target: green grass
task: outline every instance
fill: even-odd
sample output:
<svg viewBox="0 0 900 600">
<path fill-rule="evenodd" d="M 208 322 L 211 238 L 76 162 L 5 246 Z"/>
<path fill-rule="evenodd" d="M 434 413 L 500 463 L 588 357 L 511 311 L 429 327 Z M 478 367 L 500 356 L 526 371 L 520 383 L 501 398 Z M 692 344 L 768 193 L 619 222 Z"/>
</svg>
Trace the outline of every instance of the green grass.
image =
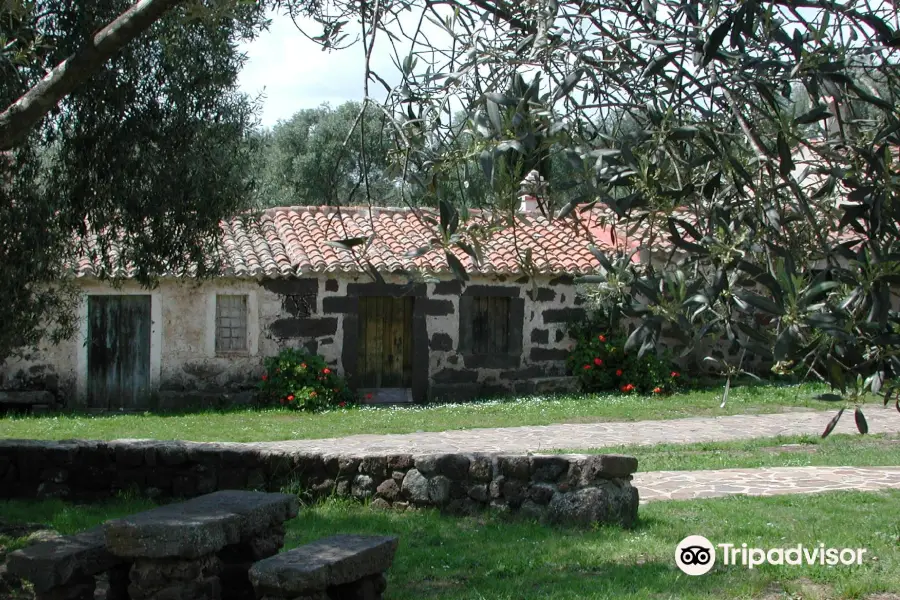
<svg viewBox="0 0 900 600">
<path fill-rule="evenodd" d="M 400 546 L 389 576 L 387 599 L 394 600 L 619 599 L 763 599 L 863 598 L 900 589 L 900 525 L 897 520 L 900 491 L 880 493 L 848 492 L 766 498 L 737 497 L 721 499 L 653 503 L 640 508 L 640 523 L 635 529 L 601 528 L 587 531 L 546 527 L 487 514 L 470 518 L 449 518 L 431 510 L 401 513 L 376 512 L 348 502 L 332 501 L 306 509 L 288 525 L 287 548 L 337 533 L 391 534 L 399 536 Z M 674 548 L 681 539 L 692 534 L 702 534 L 714 542 L 769 548 L 796 545 L 867 548 L 866 561 L 860 566 L 763 566 L 753 570 L 718 564 L 711 573 L 697 578 L 684 575 L 674 566 Z M 0 513 L 12 519 L 54 519 L 57 512 L 85 511 L 79 520 L 85 527 L 101 521 L 106 514 L 120 514 L 128 505 L 118 501 L 102 507 L 72 508 L 57 502 L 0 502 Z M 897 597 L 884 595 L 879 600 Z"/>
<path fill-rule="evenodd" d="M 651 397 L 612 395 L 585 395 L 425 406 L 421 407 L 359 408 L 314 414 L 303 414 L 281 409 L 214 411 L 185 414 L 58 415 L 34 417 L 0 417 L 0 438 L 61 439 L 81 438 L 102 440 L 130 438 L 179 439 L 185 440 L 251 442 L 339 437 L 357 434 L 382 434 L 476 428 L 657 419 L 672 419 L 693 416 L 778 412 L 786 407 L 828 409 L 831 405 L 811 398 L 823 388 L 812 385 L 787 386 L 761 385 L 734 388 L 724 409 L 719 409 L 721 390 L 696 391 L 665 397 Z"/>
<path fill-rule="evenodd" d="M 900 435 L 857 435 L 835 434 L 824 440 L 818 436 L 785 436 L 728 442 L 708 442 L 689 444 L 662 444 L 651 446 L 626 445 L 601 448 L 562 450 L 558 453 L 583 453 L 592 454 L 615 453 L 627 454 L 638 458 L 640 471 L 683 470 L 704 470 L 734 468 L 822 466 L 885 466 L 900 465 Z"/>
<path fill-rule="evenodd" d="M 13 551 L 25 545 L 29 537 L 12 537 L 3 531 L 3 524 L 39 524 L 65 535 L 73 534 L 90 528 L 105 521 L 152 508 L 154 504 L 150 500 L 122 497 L 113 501 L 90 505 L 76 505 L 59 500 L 29 501 L 0 501 L 0 554 Z"/>
</svg>

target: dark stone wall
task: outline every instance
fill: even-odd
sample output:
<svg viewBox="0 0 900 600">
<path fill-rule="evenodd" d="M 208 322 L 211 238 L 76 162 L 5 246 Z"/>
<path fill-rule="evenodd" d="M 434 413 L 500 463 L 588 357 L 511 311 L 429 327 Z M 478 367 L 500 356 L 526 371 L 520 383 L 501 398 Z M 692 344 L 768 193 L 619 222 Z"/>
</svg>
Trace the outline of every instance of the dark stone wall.
<svg viewBox="0 0 900 600">
<path fill-rule="evenodd" d="M 0 440 L 0 499 L 59 497 L 74 500 L 100 500 L 125 490 L 160 499 L 187 498 L 226 489 L 250 489 L 274 491 L 298 484 L 309 498 L 336 495 L 371 501 L 374 507 L 434 506 L 455 513 L 468 513 L 487 506 L 520 512 L 530 518 L 589 526 L 597 523 L 634 524 L 638 508 L 638 491 L 629 483 L 638 466 L 635 457 L 616 455 L 393 454 L 389 455 L 341 456 L 291 452 L 231 443 L 198 443 L 171 441 L 62 441 Z"/>
</svg>

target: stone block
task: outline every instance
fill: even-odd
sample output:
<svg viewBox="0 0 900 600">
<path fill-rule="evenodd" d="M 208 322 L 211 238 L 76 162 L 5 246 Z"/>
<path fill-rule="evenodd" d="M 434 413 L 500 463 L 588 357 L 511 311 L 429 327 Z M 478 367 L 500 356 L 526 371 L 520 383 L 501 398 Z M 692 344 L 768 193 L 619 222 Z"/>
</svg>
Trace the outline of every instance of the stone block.
<svg viewBox="0 0 900 600">
<path fill-rule="evenodd" d="M 584 308 L 569 308 L 545 309 L 542 313 L 543 320 L 545 324 L 562 323 L 574 323 L 583 321 L 587 318 L 587 314 Z"/>
<path fill-rule="evenodd" d="M 539 347 L 532 347 L 529 356 L 530 360 L 542 362 L 545 361 L 565 361 L 571 352 L 566 349 L 549 348 Z"/>
<path fill-rule="evenodd" d="M 526 489 L 526 484 L 522 481 L 510 479 L 506 479 L 503 483 L 502 488 L 502 496 L 511 507 L 517 507 L 521 504 L 525 497 Z"/>
<path fill-rule="evenodd" d="M 463 354 L 463 361 L 467 369 L 514 369 L 518 368 L 521 362 L 521 356 L 518 354 L 507 354 L 498 353 L 494 354 Z"/>
<path fill-rule="evenodd" d="M 354 313 L 359 310 L 359 303 L 358 298 L 342 296 L 333 296 L 323 298 L 323 314 L 335 314 Z"/>
<path fill-rule="evenodd" d="M 616 524 L 628 527 L 633 525 L 637 517 L 638 503 L 637 490 L 630 485 L 618 486 L 609 481 L 600 486 L 584 488 L 573 492 L 555 494 L 548 507 L 548 519 L 553 523 L 590 527 L 596 524 Z"/>
<path fill-rule="evenodd" d="M 541 344 L 549 344 L 549 331 L 545 329 L 532 329 L 530 338 L 532 343 Z"/>
<path fill-rule="evenodd" d="M 369 505 L 370 508 L 376 510 L 387 510 L 391 508 L 391 504 L 386 499 L 379 497 L 375 497 Z"/>
<path fill-rule="evenodd" d="M 487 484 L 477 484 L 469 487 L 468 496 L 477 502 L 486 503 L 490 500 L 490 493 Z"/>
<path fill-rule="evenodd" d="M 354 477 L 351 494 L 358 499 L 366 499 L 371 497 L 374 493 L 377 485 L 374 479 L 368 475 L 359 474 Z"/>
<path fill-rule="evenodd" d="M 469 457 L 470 461 L 469 468 L 469 476 L 472 480 L 480 482 L 489 482 L 493 477 L 493 470 L 492 466 L 493 460 L 492 456 L 482 455 L 474 455 Z"/>
<path fill-rule="evenodd" d="M 409 454 L 404 454 L 400 455 L 387 456 L 387 469 L 394 471 L 401 470 L 405 471 L 413 466 L 413 457 Z"/>
<path fill-rule="evenodd" d="M 531 466 L 531 479 L 536 482 L 555 482 L 559 480 L 560 476 L 567 472 L 569 467 L 569 460 L 563 457 L 550 455 L 546 456 L 535 455 L 530 458 Z"/>
<path fill-rule="evenodd" d="M 393 479 L 388 479 L 379 485 L 376 490 L 378 497 L 383 498 L 388 501 L 392 502 L 400 497 L 401 489 L 397 482 Z"/>
<path fill-rule="evenodd" d="M 401 486 L 401 490 L 404 497 L 416 503 L 426 503 L 429 501 L 428 486 L 428 479 L 416 469 L 411 469 L 406 473 Z"/>
<path fill-rule="evenodd" d="M 418 456 L 415 459 L 415 467 L 424 475 L 428 476 L 436 474 L 444 475 L 453 480 L 464 480 L 468 478 L 469 464 L 469 457 L 459 454 L 433 454 Z"/>
<path fill-rule="evenodd" d="M 50 391 L 0 391 L 0 405 L 5 405 L 21 407 L 24 406 L 42 405 L 49 406 L 55 404 L 55 397 Z"/>
<path fill-rule="evenodd" d="M 436 333 L 431 338 L 429 348 L 434 351 L 451 351 L 453 348 L 453 340 L 451 336 L 445 333 Z"/>
<path fill-rule="evenodd" d="M 448 383 L 452 384 L 467 383 L 473 383 L 477 381 L 478 377 L 478 371 L 467 369 L 443 369 L 433 374 L 431 378 L 434 383 Z"/>
<path fill-rule="evenodd" d="M 275 337 L 282 338 L 312 338 L 336 335 L 338 322 L 337 318 L 286 318 L 274 321 L 269 328 L 271 332 Z"/>
<path fill-rule="evenodd" d="M 536 302 L 553 302 L 556 298 L 556 292 L 550 289 L 544 288 L 539 288 L 536 294 L 531 290 L 527 291 L 529 298 Z"/>
<path fill-rule="evenodd" d="M 500 473 L 508 478 L 516 479 L 522 481 L 527 481 L 530 479 L 531 471 L 529 456 L 525 455 L 502 455 L 497 457 Z"/>
<path fill-rule="evenodd" d="M 456 280 L 452 280 L 448 281 L 441 281 L 435 284 L 434 289 L 434 295 L 460 295 L 462 292 L 462 285 L 460 281 Z"/>
<path fill-rule="evenodd" d="M 260 534 L 296 515 L 298 510 L 298 500 L 296 496 L 285 494 L 268 494 L 260 492 L 230 490 L 217 492 L 181 503 L 167 505 L 138 514 L 109 521 L 103 526 L 106 546 L 115 556 L 133 558 L 167 558 L 171 557 L 196 558 L 218 551 L 226 546 Z"/>
<path fill-rule="evenodd" d="M 521 369 L 517 369 L 506 371 L 502 371 L 500 374 L 500 380 L 525 380 L 545 377 L 547 373 L 546 367 L 539 365 L 531 365 Z"/>
<path fill-rule="evenodd" d="M 379 480 L 383 480 L 387 475 L 387 457 L 383 456 L 369 456 L 362 459 L 358 468 L 360 473 L 369 475 Z"/>
<path fill-rule="evenodd" d="M 430 316 L 449 316 L 455 313 L 454 303 L 449 300 L 439 300 L 427 298 L 417 299 L 416 308 L 417 312 Z"/>
<path fill-rule="evenodd" d="M 249 576 L 258 597 L 269 595 L 284 598 L 292 598 L 359 581 L 367 577 L 381 574 L 391 566 L 398 543 L 397 537 L 339 535 L 319 540 L 277 555 L 254 564 L 250 571 Z"/>
<path fill-rule="evenodd" d="M 528 488 L 526 495 L 528 499 L 539 505 L 548 505 L 557 490 L 554 485 L 543 483 L 539 484 L 534 484 Z"/>
<path fill-rule="evenodd" d="M 291 296 L 303 295 L 301 296 L 317 295 L 319 285 L 317 279 L 311 278 L 305 278 L 301 279 L 273 279 L 262 281 L 262 287 L 269 291 L 280 295 Z"/>
<path fill-rule="evenodd" d="M 570 275 L 561 275 L 550 280 L 549 285 L 552 286 L 570 286 L 574 284 L 574 277 Z"/>
<path fill-rule="evenodd" d="M 428 486 L 428 491 L 429 499 L 435 506 L 442 506 L 448 503 L 451 496 L 452 482 L 445 476 L 441 475 L 437 475 L 429 479 Z"/>
<path fill-rule="evenodd" d="M 468 383 L 435 383 L 430 386 L 429 391 L 429 397 L 431 401 L 452 402 L 465 402 L 477 399 L 480 393 L 480 384 L 473 382 Z M 454 356 L 450 358 L 458 358 Z"/>
<path fill-rule="evenodd" d="M 10 553 L 7 558 L 8 572 L 16 577 L 30 581 L 38 593 L 48 592 L 53 588 L 69 585 L 80 574 L 92 576 L 103 572 L 122 562 L 105 548 L 103 530 L 97 527 L 78 534 L 45 541 Z"/>
</svg>

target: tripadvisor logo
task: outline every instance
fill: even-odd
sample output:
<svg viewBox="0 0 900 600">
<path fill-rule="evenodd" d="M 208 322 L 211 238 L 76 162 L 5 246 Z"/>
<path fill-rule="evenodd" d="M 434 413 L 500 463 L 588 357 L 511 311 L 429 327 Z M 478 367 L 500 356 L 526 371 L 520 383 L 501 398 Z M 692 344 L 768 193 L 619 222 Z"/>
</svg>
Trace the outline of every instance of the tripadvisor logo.
<svg viewBox="0 0 900 600">
<path fill-rule="evenodd" d="M 725 543 L 714 545 L 707 538 L 697 535 L 687 537 L 677 545 L 675 553 L 676 564 L 681 571 L 692 576 L 702 575 L 710 571 L 716 562 L 718 547 L 722 565 L 727 566 L 739 565 L 751 569 L 765 564 L 776 565 L 801 566 L 821 565 L 826 566 L 849 565 L 861 565 L 867 548 L 830 548 L 821 543 L 813 547 L 807 547 L 801 544 L 788 547 L 766 549 L 749 547 L 746 543 L 740 545 Z"/>
</svg>

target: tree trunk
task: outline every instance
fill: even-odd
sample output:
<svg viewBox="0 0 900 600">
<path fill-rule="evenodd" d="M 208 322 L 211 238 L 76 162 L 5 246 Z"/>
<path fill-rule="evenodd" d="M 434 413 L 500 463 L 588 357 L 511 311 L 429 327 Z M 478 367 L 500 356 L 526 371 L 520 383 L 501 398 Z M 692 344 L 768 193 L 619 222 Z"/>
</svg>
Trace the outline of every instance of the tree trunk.
<svg viewBox="0 0 900 600">
<path fill-rule="evenodd" d="M 0 114 L 0 152 L 12 149 L 23 142 L 31 131 L 61 100 L 94 74 L 113 56 L 151 26 L 170 9 L 183 0 L 140 0 L 111 23 L 94 35 L 84 46 L 58 65 L 42 80 Z"/>
</svg>

